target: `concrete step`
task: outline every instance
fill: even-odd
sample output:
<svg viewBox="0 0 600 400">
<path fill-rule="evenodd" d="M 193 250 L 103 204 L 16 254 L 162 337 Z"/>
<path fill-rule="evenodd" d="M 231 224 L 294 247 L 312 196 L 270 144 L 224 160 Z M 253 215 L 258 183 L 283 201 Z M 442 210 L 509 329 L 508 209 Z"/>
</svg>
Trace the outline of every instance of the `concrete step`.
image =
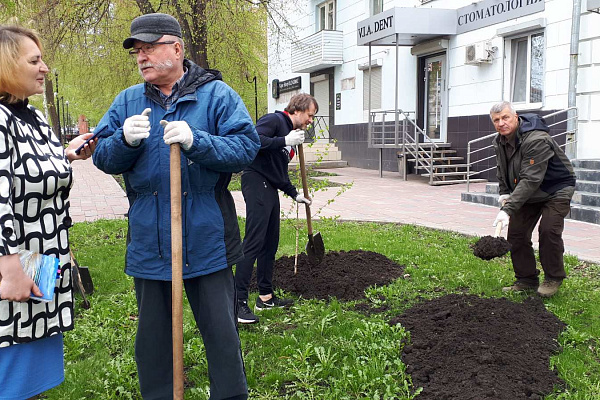
<svg viewBox="0 0 600 400">
<path fill-rule="evenodd" d="M 465 171 L 454 171 L 450 172 L 434 172 L 434 178 L 437 177 L 462 177 L 466 179 L 467 172 Z M 429 176 L 429 173 L 422 173 L 421 176 Z"/>
<path fill-rule="evenodd" d="M 590 181 L 577 180 L 576 185 L 576 192 L 596 193 L 600 193 L 600 182 Z M 486 193 L 493 194 L 499 194 L 499 186 L 497 182 L 493 182 L 486 185 Z"/>
<path fill-rule="evenodd" d="M 434 156 L 444 156 L 452 154 L 456 154 L 457 152 L 456 150 L 448 149 L 435 149 L 434 151 L 433 149 Z M 418 152 L 420 156 L 424 155 L 428 157 L 431 153 L 431 151 L 429 150 L 421 150 Z M 402 154 L 401 152 L 398 153 Z"/>
<path fill-rule="evenodd" d="M 578 168 L 574 168 L 575 175 L 577 180 L 588 181 L 600 182 L 600 170 L 590 169 Z"/>
<path fill-rule="evenodd" d="M 583 205 L 573 201 L 571 203 L 571 211 L 567 218 L 584 222 L 596 224 L 600 224 L 600 206 Z M 485 193 L 481 192 L 471 192 L 469 193 L 461 193 L 461 201 L 463 201 L 490 206 L 498 207 L 498 194 Z M 576 193 L 573 199 L 576 200 L 577 193 Z"/>
<path fill-rule="evenodd" d="M 571 161 L 572 163 L 574 168 L 580 168 L 591 169 L 600 170 L 600 160 L 573 160 Z"/>
<path fill-rule="evenodd" d="M 453 169 L 460 168 L 464 169 L 466 174 L 466 169 L 468 165 L 469 164 L 434 164 L 433 166 L 434 170 L 439 169 Z M 414 167 L 414 168 L 421 169 L 425 169 L 429 170 L 430 166 L 429 165 L 425 166 L 421 165 L 419 165 Z"/>
<path fill-rule="evenodd" d="M 576 191 L 586 192 L 593 193 L 600 193 L 600 182 L 592 181 L 588 181 L 578 180 L 576 183 Z"/>
<path fill-rule="evenodd" d="M 580 221 L 585 222 L 596 224 L 600 224 L 600 207 L 585 206 L 571 203 L 571 211 L 567 218 Z"/>
<path fill-rule="evenodd" d="M 462 192 L 461 195 L 461 201 L 469 202 L 491 206 L 498 206 L 498 195 L 491 194 L 487 193 L 477 192 Z"/>
<path fill-rule="evenodd" d="M 436 181 L 435 180 L 432 182 L 432 186 L 438 186 L 445 185 L 458 184 L 467 183 L 467 179 L 455 179 L 457 180 Z M 476 178 L 478 179 L 470 179 L 470 183 L 480 183 L 488 181 L 485 179 Z"/>
<path fill-rule="evenodd" d="M 486 184 L 485 192 L 489 194 L 494 194 L 498 195 L 499 193 L 499 184 L 496 182 Z"/>
<path fill-rule="evenodd" d="M 572 202 L 578 204 L 586 206 L 600 207 L 600 194 L 596 193 L 592 193 L 582 192 L 576 191 L 572 199 Z"/>
<path fill-rule="evenodd" d="M 310 162 L 314 163 L 320 161 L 341 161 L 342 156 L 341 153 L 335 144 L 336 143 L 330 143 L 326 141 L 318 141 L 309 145 L 305 144 L 303 147 L 306 162 Z M 298 160 L 294 159 L 293 162 L 298 162 Z"/>
<path fill-rule="evenodd" d="M 433 160 L 434 162 L 453 161 L 461 161 L 465 159 L 462 157 L 434 157 Z M 429 162 L 431 158 L 427 157 L 419 157 L 420 162 L 424 161 Z M 414 162 L 417 160 L 413 158 L 411 158 L 406 161 L 410 162 Z"/>
</svg>

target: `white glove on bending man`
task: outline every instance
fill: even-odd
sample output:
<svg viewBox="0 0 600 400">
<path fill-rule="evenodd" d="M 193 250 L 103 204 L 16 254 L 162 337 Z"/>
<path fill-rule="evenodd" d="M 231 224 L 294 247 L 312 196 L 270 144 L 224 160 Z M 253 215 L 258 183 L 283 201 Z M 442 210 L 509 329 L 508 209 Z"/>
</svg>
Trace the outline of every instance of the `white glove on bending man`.
<svg viewBox="0 0 600 400">
<path fill-rule="evenodd" d="M 505 211 L 501 210 L 500 210 L 493 224 L 494 227 L 496 227 L 498 223 L 502 223 L 503 228 L 504 227 L 507 227 L 509 223 L 509 216 Z"/>
<path fill-rule="evenodd" d="M 295 199 L 296 202 L 299 203 L 304 203 L 309 205 L 309 207 L 312 203 L 312 200 L 304 197 L 303 195 L 299 194 L 298 194 Z"/>
<path fill-rule="evenodd" d="M 305 134 L 304 130 L 298 129 L 297 129 L 290 131 L 285 137 L 285 144 L 288 146 L 295 146 L 303 143 L 305 139 Z"/>
<path fill-rule="evenodd" d="M 168 145 L 175 143 L 179 143 L 184 150 L 188 150 L 192 146 L 193 142 L 193 134 L 187 122 L 183 121 L 172 121 L 167 123 L 164 127 L 164 142 Z M 161 120 L 161 126 L 163 123 Z"/>
<path fill-rule="evenodd" d="M 134 115 L 128 118 L 124 121 L 123 130 L 124 137 L 127 143 L 134 147 L 138 147 L 142 140 L 148 137 L 150 132 L 151 128 L 148 115 L 150 114 L 151 110 L 150 108 L 145 108 L 141 115 Z"/>
<path fill-rule="evenodd" d="M 499 196 L 498 201 L 499 206 L 502 207 L 506 201 L 510 198 L 510 194 L 504 194 Z"/>
</svg>

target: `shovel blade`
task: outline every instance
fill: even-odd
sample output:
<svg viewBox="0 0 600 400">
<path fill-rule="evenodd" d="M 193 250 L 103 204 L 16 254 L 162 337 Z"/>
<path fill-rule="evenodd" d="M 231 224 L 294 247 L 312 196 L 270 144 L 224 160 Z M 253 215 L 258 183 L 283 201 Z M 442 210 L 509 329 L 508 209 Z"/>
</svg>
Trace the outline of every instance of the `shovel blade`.
<svg viewBox="0 0 600 400">
<path fill-rule="evenodd" d="M 325 249 L 322 237 L 320 232 L 316 232 L 312 235 L 308 235 L 308 241 L 306 247 L 306 251 L 310 263 L 315 266 L 321 263 L 324 257 L 325 253 Z"/>
</svg>

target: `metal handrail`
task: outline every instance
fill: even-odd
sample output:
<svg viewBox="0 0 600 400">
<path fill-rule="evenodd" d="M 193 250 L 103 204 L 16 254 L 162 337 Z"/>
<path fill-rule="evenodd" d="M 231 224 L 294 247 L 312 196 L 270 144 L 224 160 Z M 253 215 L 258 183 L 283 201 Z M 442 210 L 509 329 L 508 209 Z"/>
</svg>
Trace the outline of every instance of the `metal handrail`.
<svg viewBox="0 0 600 400">
<path fill-rule="evenodd" d="M 567 113 L 567 117 L 557 122 L 548 125 L 550 128 L 569 121 L 574 121 L 574 129 L 551 135 L 554 138 L 566 135 L 573 134 L 572 138 L 567 137 L 564 144 L 558 147 L 565 147 L 577 143 L 576 139 L 578 115 L 577 107 L 571 107 L 566 109 L 558 111 L 542 116 L 545 119 L 559 115 L 563 113 Z M 472 162 L 471 159 L 471 155 L 481 151 L 487 150 L 493 147 L 493 144 L 471 151 L 472 144 L 485 140 L 490 139 L 498 135 L 498 133 L 494 133 L 472 140 L 467 143 L 467 192 L 470 192 L 470 176 L 480 174 L 496 168 L 495 166 L 471 173 L 471 166 L 493 158 L 496 156 L 491 156 Z M 571 111 L 573 111 L 573 117 L 568 116 Z"/>
<path fill-rule="evenodd" d="M 396 110 L 390 110 L 372 111 L 370 116 L 371 118 L 370 122 L 369 143 L 372 147 L 385 147 L 402 148 L 402 153 L 403 161 L 406 162 L 407 151 L 415 160 L 415 167 L 421 166 L 429 169 L 430 185 L 433 181 L 433 155 L 438 146 L 416 123 L 414 118 L 411 118 L 411 114 L 415 115 L 415 111 L 405 111 L 398 109 Z M 393 143 L 386 143 L 385 131 L 386 115 L 393 114 L 395 118 Z M 427 150 L 419 142 L 419 134 L 423 136 L 423 143 L 430 142 L 429 157 L 429 165 L 419 159 L 424 157 L 420 156 L 420 152 L 427 153 Z M 382 126 L 380 139 L 382 143 L 374 143 L 375 139 L 373 129 L 378 123 Z M 376 121 L 378 115 L 381 115 L 381 121 Z M 398 122 L 403 123 L 400 131 Z M 404 179 L 406 179 L 406 168 L 404 171 Z M 403 115 L 402 121 L 398 116 Z M 409 144 L 414 148 L 410 149 Z"/>
<path fill-rule="evenodd" d="M 313 117 L 313 122 L 307 127 L 306 132 L 309 140 L 313 142 L 320 138 L 331 138 L 329 130 L 329 126 L 324 122 L 329 119 L 329 116 L 323 115 Z M 321 133 L 323 135 L 317 135 Z"/>
</svg>

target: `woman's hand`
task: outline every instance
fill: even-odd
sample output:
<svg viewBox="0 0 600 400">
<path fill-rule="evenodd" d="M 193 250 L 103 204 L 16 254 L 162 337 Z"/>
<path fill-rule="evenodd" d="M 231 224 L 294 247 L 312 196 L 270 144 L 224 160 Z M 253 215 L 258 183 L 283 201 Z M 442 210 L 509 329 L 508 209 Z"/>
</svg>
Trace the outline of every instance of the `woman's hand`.
<svg viewBox="0 0 600 400">
<path fill-rule="evenodd" d="M 87 159 L 91 156 L 95 149 L 97 141 L 97 138 L 91 141 L 85 145 L 78 155 L 74 152 L 78 148 L 88 139 L 94 135 L 91 133 L 86 133 L 79 135 L 70 141 L 68 146 L 65 151 L 66 155 L 70 162 L 77 160 L 83 160 Z"/>
<path fill-rule="evenodd" d="M 22 302 L 28 300 L 31 294 L 39 297 L 44 296 L 37 285 L 23 271 L 18 254 L 13 254 L 11 255 L 0 256 L 0 275 L 2 278 L 0 282 L 0 299 Z"/>
</svg>

